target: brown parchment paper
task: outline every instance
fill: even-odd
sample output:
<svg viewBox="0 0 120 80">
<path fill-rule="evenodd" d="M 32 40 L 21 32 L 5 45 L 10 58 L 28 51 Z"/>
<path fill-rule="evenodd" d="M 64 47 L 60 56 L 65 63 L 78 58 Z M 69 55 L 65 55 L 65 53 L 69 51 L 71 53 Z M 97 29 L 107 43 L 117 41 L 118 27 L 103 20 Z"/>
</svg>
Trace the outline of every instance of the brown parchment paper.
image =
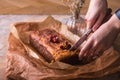
<svg viewBox="0 0 120 80">
<path fill-rule="evenodd" d="M 54 29 L 69 39 L 74 42 L 76 42 L 79 38 L 78 36 L 73 34 L 67 30 L 67 26 L 62 24 L 62 23 L 54 19 L 53 17 L 49 16 L 44 21 L 40 22 L 19 22 L 14 24 L 11 28 L 11 32 L 9 36 L 9 44 L 7 56 L 7 65 L 6 74 L 7 78 L 9 78 L 17 80 L 62 80 L 80 78 L 95 78 L 104 76 L 115 72 L 120 71 L 120 51 L 119 53 L 120 45 L 120 35 L 115 42 L 114 46 L 113 46 L 106 51 L 97 59 L 88 64 L 84 65 L 80 65 L 74 66 L 76 65 L 70 65 L 65 63 L 59 62 L 55 62 L 51 64 L 45 61 L 32 47 L 29 43 L 29 35 L 31 32 L 39 29 L 52 28 Z M 71 37 L 69 36 L 70 34 L 71 36 Z"/>
</svg>

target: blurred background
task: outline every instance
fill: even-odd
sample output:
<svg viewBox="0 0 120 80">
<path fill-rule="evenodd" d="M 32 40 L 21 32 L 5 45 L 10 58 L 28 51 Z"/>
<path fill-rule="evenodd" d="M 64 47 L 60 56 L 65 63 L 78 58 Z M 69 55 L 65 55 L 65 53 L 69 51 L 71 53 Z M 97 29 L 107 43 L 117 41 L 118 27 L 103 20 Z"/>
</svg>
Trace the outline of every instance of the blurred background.
<svg viewBox="0 0 120 80">
<path fill-rule="evenodd" d="M 68 5 L 63 3 L 63 1 L 69 1 L 67 0 L 0 0 L 0 14 L 70 14 L 69 8 Z M 119 6 L 120 8 L 120 0 L 108 0 L 109 7 L 113 9 L 113 13 Z M 84 14 L 85 14 L 88 8 L 89 2 L 91 0 L 86 0 L 84 7 L 85 8 L 83 8 L 81 13 Z"/>
<path fill-rule="evenodd" d="M 5 78 L 6 56 L 8 44 L 8 38 L 10 30 L 11 23 L 12 24 L 16 22 L 27 21 L 37 21 L 41 20 L 41 19 L 46 17 L 46 15 L 55 15 L 54 17 L 59 19 L 60 21 L 64 18 L 69 16 L 66 16 L 71 14 L 68 6 L 70 6 L 66 3 L 63 3 L 63 1 L 68 1 L 66 0 L 0 0 L 0 80 L 5 80 Z M 118 8 L 120 8 L 120 0 L 108 0 L 108 5 L 111 9 L 112 8 L 114 14 L 114 11 Z M 107 76 L 101 79 L 93 79 L 96 80 L 120 80 L 120 73 L 116 73 L 114 74 L 113 74 L 108 77 Z M 84 5 L 82 10 L 81 13 L 83 15 L 85 15 L 87 11 L 89 5 L 89 1 L 91 0 L 86 0 L 85 5 Z M 61 16 L 58 16 L 59 15 Z"/>
</svg>

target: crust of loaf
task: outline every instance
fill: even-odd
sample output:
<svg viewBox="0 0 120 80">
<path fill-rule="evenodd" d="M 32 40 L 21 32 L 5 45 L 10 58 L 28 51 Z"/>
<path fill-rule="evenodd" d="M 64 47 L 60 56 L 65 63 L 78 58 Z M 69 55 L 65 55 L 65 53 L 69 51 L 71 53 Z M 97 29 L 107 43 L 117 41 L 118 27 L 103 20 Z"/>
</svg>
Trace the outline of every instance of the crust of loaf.
<svg viewBox="0 0 120 80">
<path fill-rule="evenodd" d="M 72 45 L 72 42 L 66 38 L 65 37 L 54 30 L 52 29 L 46 29 L 42 30 L 34 31 L 35 32 L 31 33 L 30 38 L 30 43 L 34 49 L 36 49 L 48 62 L 57 61 L 61 61 L 65 62 L 63 61 L 67 62 L 65 61 L 70 59 L 69 58 L 75 54 L 73 51 L 69 51 L 69 49 L 62 49 L 61 46 L 66 46 L 66 43 L 70 45 Z M 59 38 L 59 42 L 53 43 L 55 42 L 51 42 L 51 36 L 54 36 L 55 35 Z"/>
</svg>

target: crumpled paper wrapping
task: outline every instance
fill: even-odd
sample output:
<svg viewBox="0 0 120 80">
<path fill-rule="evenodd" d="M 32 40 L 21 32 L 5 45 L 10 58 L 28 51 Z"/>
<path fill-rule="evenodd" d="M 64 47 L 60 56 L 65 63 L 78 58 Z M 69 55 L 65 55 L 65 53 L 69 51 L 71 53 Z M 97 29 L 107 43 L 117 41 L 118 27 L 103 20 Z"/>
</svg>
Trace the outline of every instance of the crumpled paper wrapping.
<svg viewBox="0 0 120 80">
<path fill-rule="evenodd" d="M 11 32 L 9 36 L 9 44 L 7 56 L 7 64 L 6 75 L 8 79 L 17 80 L 63 80 L 79 78 L 95 78 L 104 76 L 115 72 L 120 71 L 120 53 L 117 48 L 119 48 L 120 44 L 116 44 L 120 42 L 120 39 L 118 35 L 118 39 L 115 42 L 114 46 L 112 47 L 106 51 L 97 59 L 88 64 L 82 65 L 77 65 L 77 66 L 64 63 L 60 62 L 49 63 L 44 60 L 32 47 L 29 43 L 29 35 L 32 31 L 40 29 L 49 28 L 53 28 L 61 34 L 68 38 L 69 39 L 74 42 L 75 42 L 80 38 L 76 35 L 75 35 L 68 31 L 66 25 L 60 24 L 62 23 L 58 21 L 53 18 L 53 17 L 50 16 L 42 22 L 19 22 L 14 24 L 11 28 Z M 115 45 L 116 46 L 115 49 L 114 48 Z M 71 37 L 69 36 L 70 34 L 71 36 Z M 116 49 L 118 50 L 115 50 Z"/>
</svg>

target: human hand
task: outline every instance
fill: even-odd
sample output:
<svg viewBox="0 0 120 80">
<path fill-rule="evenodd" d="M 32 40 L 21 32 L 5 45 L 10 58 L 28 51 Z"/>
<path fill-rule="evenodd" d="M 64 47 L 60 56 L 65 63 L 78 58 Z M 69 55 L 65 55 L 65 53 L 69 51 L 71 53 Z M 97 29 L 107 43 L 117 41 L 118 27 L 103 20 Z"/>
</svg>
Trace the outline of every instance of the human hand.
<svg viewBox="0 0 120 80">
<path fill-rule="evenodd" d="M 85 17 L 85 18 L 87 21 L 87 28 L 93 28 L 93 30 L 94 32 L 97 28 L 98 30 L 98 28 L 101 24 L 104 18 L 108 7 L 107 4 L 107 0 L 91 0 L 87 13 Z"/>
<path fill-rule="evenodd" d="M 110 19 L 110 20 L 105 23 L 104 24 L 100 26 L 100 28 L 95 31 L 89 38 L 86 42 L 82 49 L 81 50 L 79 54 L 80 61 L 82 58 L 90 57 L 93 57 L 97 55 L 100 55 L 96 53 L 102 52 L 109 48 L 112 44 L 116 38 L 118 34 L 120 31 L 120 20 L 116 17 L 115 13 Z"/>
</svg>

